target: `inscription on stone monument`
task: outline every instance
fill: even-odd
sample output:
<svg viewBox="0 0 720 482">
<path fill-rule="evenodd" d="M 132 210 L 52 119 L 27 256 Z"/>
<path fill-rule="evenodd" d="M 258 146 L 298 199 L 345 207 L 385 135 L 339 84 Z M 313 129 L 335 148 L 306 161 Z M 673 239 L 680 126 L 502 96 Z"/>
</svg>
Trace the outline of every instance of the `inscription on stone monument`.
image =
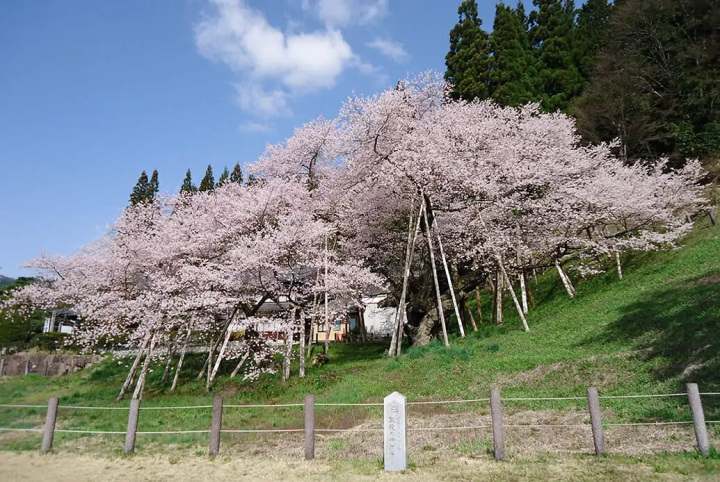
<svg viewBox="0 0 720 482">
<path fill-rule="evenodd" d="M 407 469 L 406 423 L 406 408 L 407 406 L 406 397 L 396 391 L 384 398 L 384 465 L 386 471 L 403 471 Z"/>
</svg>

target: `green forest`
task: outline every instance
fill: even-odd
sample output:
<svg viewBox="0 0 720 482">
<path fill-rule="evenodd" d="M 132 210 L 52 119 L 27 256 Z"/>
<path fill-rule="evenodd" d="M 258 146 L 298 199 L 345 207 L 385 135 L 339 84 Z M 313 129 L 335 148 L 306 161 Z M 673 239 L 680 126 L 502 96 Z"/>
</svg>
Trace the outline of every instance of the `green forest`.
<svg viewBox="0 0 720 482">
<path fill-rule="evenodd" d="M 490 99 L 503 106 L 520 106 L 530 102 L 539 103 L 545 112 L 562 112 L 575 117 L 584 143 L 616 142 L 617 153 L 629 163 L 668 156 L 677 166 L 688 158 L 700 158 L 708 168 L 713 165 L 720 150 L 720 110 L 716 107 L 720 93 L 720 4 L 713 0 L 588 0 L 579 6 L 572 0 L 533 0 L 530 12 L 521 1 L 515 7 L 498 2 L 492 27 L 482 24 L 476 0 L 464 0 L 458 8 L 458 22 L 450 32 L 450 45 L 446 60 L 445 79 L 455 85 L 451 96 L 456 99 Z"/>
</svg>

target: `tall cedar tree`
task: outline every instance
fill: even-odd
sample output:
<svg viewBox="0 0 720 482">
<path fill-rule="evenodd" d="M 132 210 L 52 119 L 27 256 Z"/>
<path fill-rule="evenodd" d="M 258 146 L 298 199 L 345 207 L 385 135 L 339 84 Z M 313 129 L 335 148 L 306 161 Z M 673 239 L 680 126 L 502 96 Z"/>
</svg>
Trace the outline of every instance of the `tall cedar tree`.
<svg viewBox="0 0 720 482">
<path fill-rule="evenodd" d="M 625 0 L 614 9 L 607 35 L 607 44 L 595 68 L 591 83 L 577 104 L 578 126 L 586 139 L 593 142 L 617 138 L 621 140 L 620 153 L 629 163 L 640 158 L 655 158 L 667 154 L 678 166 L 686 157 L 699 157 L 709 161 L 720 153 L 720 111 L 717 107 L 720 96 L 720 48 L 720 2 L 711 0 Z"/>
<path fill-rule="evenodd" d="M 541 97 L 543 109 L 549 112 L 558 110 L 567 111 L 572 101 L 581 93 L 584 83 L 575 58 L 576 47 L 575 8 L 573 0 L 533 0 L 536 9 L 532 11 L 529 17 L 530 27 L 529 33 L 532 47 L 535 52 L 537 69 L 543 90 Z"/>
<path fill-rule="evenodd" d="M 200 184 L 199 189 L 200 192 L 210 191 L 214 190 L 215 186 L 215 182 L 212 167 L 211 165 L 208 165 L 206 172 Z"/>
<path fill-rule="evenodd" d="M 508 106 L 520 106 L 537 100 L 540 89 L 535 69 L 534 60 L 524 23 L 526 18 L 522 1 L 515 10 L 501 3 L 497 4 L 492 34 L 490 38 L 490 45 L 492 53 L 492 70 L 490 74 L 490 89 L 494 100 L 501 105 Z"/>
<path fill-rule="evenodd" d="M 197 188 L 192 181 L 191 173 L 191 169 L 188 169 L 182 185 L 180 191 L 186 193 L 193 193 L 197 192 Z"/>
<path fill-rule="evenodd" d="M 134 206 L 146 200 L 149 184 L 148 178 L 146 172 L 143 170 L 135 186 L 134 187 L 129 200 L 130 205 Z"/>
<path fill-rule="evenodd" d="M 145 198 L 147 201 L 152 202 L 158 194 L 159 190 L 159 186 L 158 171 L 154 170 L 149 183 Z"/>
<path fill-rule="evenodd" d="M 235 167 L 230 175 L 230 181 L 235 183 L 242 184 L 243 182 L 243 176 L 241 167 L 239 163 L 236 163 Z"/>
<path fill-rule="evenodd" d="M 477 4 L 475 0 L 464 0 L 458 9 L 459 20 L 450 32 L 450 49 L 445 59 L 447 69 L 445 75 L 445 80 L 454 85 L 450 96 L 456 100 L 487 99 L 490 95 L 489 85 L 490 81 L 490 59 L 489 36 L 482 28 L 482 21 L 479 17 Z"/>
<path fill-rule="evenodd" d="M 606 43 L 607 35 L 607 30 L 614 5 L 607 0 L 587 0 L 581 8 L 578 14 L 577 19 L 576 61 L 585 82 L 589 80 L 594 66 L 597 60 L 597 56 Z"/>
<path fill-rule="evenodd" d="M 225 167 L 219 178 L 217 183 L 217 187 L 220 187 L 229 181 L 229 177 L 230 175 L 229 171 L 227 167 Z"/>
</svg>

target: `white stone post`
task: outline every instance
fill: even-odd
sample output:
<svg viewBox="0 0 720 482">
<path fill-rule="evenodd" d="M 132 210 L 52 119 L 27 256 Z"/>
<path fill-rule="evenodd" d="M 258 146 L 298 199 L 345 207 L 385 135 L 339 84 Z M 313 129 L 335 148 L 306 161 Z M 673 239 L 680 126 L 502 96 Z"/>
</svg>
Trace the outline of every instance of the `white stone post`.
<svg viewBox="0 0 720 482">
<path fill-rule="evenodd" d="M 384 465 L 385 471 L 407 471 L 407 401 L 406 397 L 396 391 L 384 398 Z"/>
</svg>

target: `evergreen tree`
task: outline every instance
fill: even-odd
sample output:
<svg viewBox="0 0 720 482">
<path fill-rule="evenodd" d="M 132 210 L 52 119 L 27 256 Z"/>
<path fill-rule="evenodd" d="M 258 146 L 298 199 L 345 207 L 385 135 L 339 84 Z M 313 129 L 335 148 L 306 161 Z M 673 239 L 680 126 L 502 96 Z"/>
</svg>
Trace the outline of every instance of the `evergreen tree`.
<svg viewBox="0 0 720 482">
<path fill-rule="evenodd" d="M 577 62 L 581 74 L 586 82 L 591 77 L 593 66 L 595 65 L 598 53 L 605 44 L 607 30 L 613 9 L 613 5 L 607 0 L 587 0 L 578 13 L 577 22 L 577 41 L 576 45 L 577 57 Z"/>
<path fill-rule="evenodd" d="M 159 188 L 158 171 L 154 170 L 149 183 L 148 188 L 146 192 L 145 200 L 152 202 L 155 198 L 159 192 Z"/>
<path fill-rule="evenodd" d="M 217 187 L 220 187 L 229 181 L 229 177 L 230 175 L 229 171 L 227 167 L 225 167 L 219 178 L 217 183 Z"/>
<path fill-rule="evenodd" d="M 240 164 L 238 163 L 237 162 L 230 176 L 230 181 L 235 183 L 242 184 L 243 182 L 243 176 Z"/>
<path fill-rule="evenodd" d="M 146 200 L 149 184 L 148 178 L 146 172 L 143 170 L 131 194 L 129 202 L 132 206 L 136 205 Z"/>
<path fill-rule="evenodd" d="M 215 182 L 213 173 L 211 165 L 208 165 L 205 175 L 201 181 L 199 188 L 200 192 L 210 191 L 214 190 Z"/>
<path fill-rule="evenodd" d="M 482 21 L 479 17 L 477 4 L 475 0 L 464 0 L 458 9 L 459 20 L 450 32 L 450 49 L 445 59 L 447 68 L 444 79 L 453 85 L 453 90 L 450 95 L 455 100 L 487 99 L 490 95 L 489 86 L 490 58 L 489 36 L 482 28 Z"/>
<path fill-rule="evenodd" d="M 539 87 L 535 70 L 534 59 L 524 25 L 525 17 L 524 8 L 521 1 L 516 10 L 506 6 L 502 3 L 497 4 L 494 22 L 493 31 L 490 37 L 490 45 L 492 53 L 492 70 L 490 74 L 490 89 L 494 100 L 501 105 L 512 106 L 517 106 L 538 100 Z"/>
<path fill-rule="evenodd" d="M 182 185 L 180 191 L 185 193 L 189 193 L 191 194 L 197 192 L 197 188 L 192 181 L 191 173 L 191 169 L 188 169 Z"/>
<path fill-rule="evenodd" d="M 529 33 L 537 64 L 538 75 L 542 84 L 543 91 L 541 96 L 543 108 L 548 111 L 562 110 L 566 112 L 572 101 L 581 93 L 584 83 L 575 58 L 576 44 L 575 16 L 576 12 L 573 0 L 532 0 L 536 8 L 529 16 L 530 26 Z"/>
<path fill-rule="evenodd" d="M 640 158 L 654 158 L 667 155 L 679 164 L 687 157 L 698 157 L 708 160 L 720 154 L 720 110 L 716 107 L 720 94 L 720 38 L 717 27 L 720 16 L 720 2 L 707 0 L 624 0 L 614 8 L 606 35 L 607 43 L 595 67 L 591 82 L 577 104 L 578 124 L 584 137 L 591 142 L 620 138 L 620 153 L 630 162 Z"/>
</svg>

